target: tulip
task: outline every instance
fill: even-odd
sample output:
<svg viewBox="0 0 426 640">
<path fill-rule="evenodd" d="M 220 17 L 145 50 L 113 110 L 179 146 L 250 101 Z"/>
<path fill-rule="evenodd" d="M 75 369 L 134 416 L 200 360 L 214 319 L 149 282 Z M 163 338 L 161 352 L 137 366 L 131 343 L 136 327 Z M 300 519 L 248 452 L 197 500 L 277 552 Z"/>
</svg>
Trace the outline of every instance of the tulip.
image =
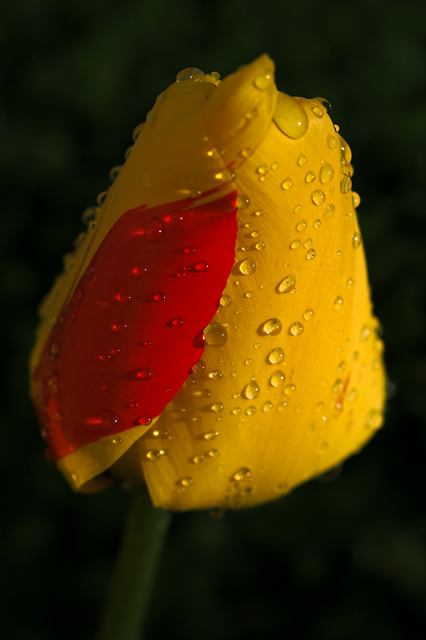
<svg viewBox="0 0 426 640">
<path fill-rule="evenodd" d="M 355 210 L 360 198 L 351 188 L 351 153 L 329 116 L 326 100 L 294 98 L 278 91 L 274 83 L 274 63 L 265 55 L 221 81 L 217 73 L 206 75 L 197 69 L 185 69 L 158 99 L 143 124 L 135 129 L 134 143 L 123 166 L 112 170 L 113 185 L 98 198 L 98 206 L 85 212 L 88 229 L 77 241 L 74 253 L 66 257 L 65 268 L 41 308 L 41 321 L 31 359 L 31 392 L 49 454 L 75 491 L 95 491 L 115 480 L 127 485 L 145 482 L 155 506 L 173 510 L 248 507 L 277 498 L 303 482 L 334 467 L 363 446 L 383 423 L 385 380 L 378 321 L 373 316 L 363 247 Z"/>
</svg>

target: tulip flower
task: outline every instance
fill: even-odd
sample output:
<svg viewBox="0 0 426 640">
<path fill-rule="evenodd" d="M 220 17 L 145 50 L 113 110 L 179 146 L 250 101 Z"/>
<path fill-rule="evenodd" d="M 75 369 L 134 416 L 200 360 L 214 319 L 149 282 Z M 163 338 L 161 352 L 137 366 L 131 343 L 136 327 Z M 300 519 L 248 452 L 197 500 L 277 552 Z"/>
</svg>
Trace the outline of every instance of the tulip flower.
<svg viewBox="0 0 426 640">
<path fill-rule="evenodd" d="M 112 170 L 113 185 L 98 198 L 98 206 L 86 212 L 87 232 L 77 239 L 74 253 L 66 257 L 65 269 L 41 308 L 41 322 L 31 359 L 32 395 L 49 453 L 74 490 L 95 491 L 114 480 L 126 484 L 145 482 L 155 506 L 173 510 L 248 507 L 278 498 L 300 484 L 329 470 L 360 449 L 383 423 L 385 381 L 379 325 L 372 312 L 364 252 L 355 209 L 361 200 L 351 187 L 351 153 L 328 114 L 326 100 L 294 98 L 276 90 L 273 62 L 265 55 L 225 79 L 190 68 L 178 74 L 177 81 L 158 97 L 144 124 L 138 127 L 124 165 Z"/>
</svg>

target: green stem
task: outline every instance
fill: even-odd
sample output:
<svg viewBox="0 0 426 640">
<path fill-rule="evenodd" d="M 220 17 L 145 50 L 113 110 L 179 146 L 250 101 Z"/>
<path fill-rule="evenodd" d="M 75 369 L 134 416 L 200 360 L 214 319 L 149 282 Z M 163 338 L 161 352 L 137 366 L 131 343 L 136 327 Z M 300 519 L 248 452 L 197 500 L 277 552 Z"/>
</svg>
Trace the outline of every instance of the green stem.
<svg viewBox="0 0 426 640">
<path fill-rule="evenodd" d="M 167 512 L 154 508 L 148 495 L 132 495 L 130 507 L 108 597 L 99 628 L 98 640 L 141 640 L 145 620 L 163 547 L 166 537 L 170 516 Z"/>
</svg>

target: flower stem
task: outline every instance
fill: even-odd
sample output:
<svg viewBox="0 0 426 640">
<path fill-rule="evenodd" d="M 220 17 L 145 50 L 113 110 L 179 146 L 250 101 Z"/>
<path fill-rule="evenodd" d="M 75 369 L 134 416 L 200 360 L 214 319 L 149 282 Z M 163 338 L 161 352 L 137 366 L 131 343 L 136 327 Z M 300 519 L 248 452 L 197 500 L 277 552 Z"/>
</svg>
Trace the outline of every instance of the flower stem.
<svg viewBox="0 0 426 640">
<path fill-rule="evenodd" d="M 147 493 L 132 495 L 131 502 L 107 600 L 99 628 L 98 640 L 141 640 L 145 619 L 147 614 L 156 574 L 171 517 L 167 512 L 154 508 Z"/>
</svg>

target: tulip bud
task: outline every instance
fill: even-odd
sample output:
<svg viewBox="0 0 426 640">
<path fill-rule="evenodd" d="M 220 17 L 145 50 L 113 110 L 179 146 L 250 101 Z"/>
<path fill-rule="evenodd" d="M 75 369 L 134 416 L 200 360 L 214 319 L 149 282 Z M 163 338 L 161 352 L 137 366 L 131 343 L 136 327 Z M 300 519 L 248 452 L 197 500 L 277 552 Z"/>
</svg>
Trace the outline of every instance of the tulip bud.
<svg viewBox="0 0 426 640">
<path fill-rule="evenodd" d="M 41 321 L 31 359 L 31 392 L 49 454 L 75 490 L 98 490 L 114 479 L 124 483 L 146 482 L 155 506 L 176 510 L 247 507 L 275 499 L 301 483 L 332 468 L 360 449 L 382 424 L 385 395 L 385 376 L 377 321 L 372 314 L 364 252 L 355 210 L 360 198 L 351 188 L 351 152 L 328 115 L 325 100 L 293 98 L 276 90 L 273 62 L 265 55 L 220 82 L 219 76 L 190 68 L 178 74 L 177 81 L 159 96 L 145 123 L 135 130 L 135 142 L 123 166 L 113 170 L 114 183 L 85 216 L 91 219 L 73 254 L 65 257 L 65 269 L 41 307 Z"/>
</svg>

